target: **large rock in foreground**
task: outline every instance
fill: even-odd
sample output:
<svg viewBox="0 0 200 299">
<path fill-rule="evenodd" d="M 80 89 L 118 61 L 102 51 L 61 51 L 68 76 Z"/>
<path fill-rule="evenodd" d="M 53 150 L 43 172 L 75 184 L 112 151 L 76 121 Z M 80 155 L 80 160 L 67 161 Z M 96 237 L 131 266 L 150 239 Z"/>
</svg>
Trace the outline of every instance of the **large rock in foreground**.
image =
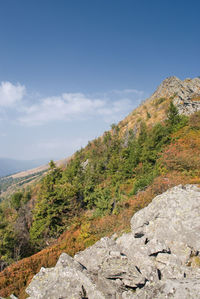
<svg viewBox="0 0 200 299">
<path fill-rule="evenodd" d="M 35 276 L 26 291 L 30 295 L 30 299 L 38 299 L 81 298 L 98 299 L 102 298 L 109 299 L 155 299 L 174 298 L 179 299 L 200 298 L 200 189 L 192 185 L 181 186 L 181 185 L 169 190 L 153 199 L 152 203 L 147 207 L 135 214 L 131 221 L 131 233 L 122 235 L 119 239 L 109 238 L 103 238 L 94 245 L 83 251 L 75 255 L 74 259 L 63 253 L 54 268 L 48 269 L 42 268 L 39 273 Z"/>
</svg>

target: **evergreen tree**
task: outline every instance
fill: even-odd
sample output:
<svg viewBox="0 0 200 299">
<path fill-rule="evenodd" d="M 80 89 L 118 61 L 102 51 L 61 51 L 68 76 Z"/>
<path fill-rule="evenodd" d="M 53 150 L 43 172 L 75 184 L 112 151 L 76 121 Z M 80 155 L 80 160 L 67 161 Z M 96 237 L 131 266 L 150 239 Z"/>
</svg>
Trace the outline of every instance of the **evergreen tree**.
<svg viewBox="0 0 200 299">
<path fill-rule="evenodd" d="M 177 107 L 173 104 L 173 101 L 171 101 L 167 112 L 167 124 L 172 127 L 176 125 L 180 122 L 180 115 L 179 115 Z"/>
</svg>

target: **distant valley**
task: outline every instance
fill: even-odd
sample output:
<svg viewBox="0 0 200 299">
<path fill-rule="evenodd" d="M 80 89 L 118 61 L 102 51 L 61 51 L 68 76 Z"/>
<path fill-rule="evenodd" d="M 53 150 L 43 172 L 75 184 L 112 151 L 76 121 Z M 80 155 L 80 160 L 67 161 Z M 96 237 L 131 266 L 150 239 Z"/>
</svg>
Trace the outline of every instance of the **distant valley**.
<svg viewBox="0 0 200 299">
<path fill-rule="evenodd" d="M 6 159 L 0 158 L 0 200 L 8 196 L 17 190 L 25 187 L 33 183 L 41 178 L 47 171 L 49 167 L 47 159 L 33 160 L 28 160 L 24 161 L 11 159 Z M 60 167 L 66 164 L 71 157 L 55 161 L 56 167 Z"/>
<path fill-rule="evenodd" d="M 2 177 L 14 174 L 19 172 L 28 170 L 29 169 L 35 168 L 41 165 L 49 163 L 47 159 L 29 160 L 18 160 L 6 158 L 0 158 L 0 177 Z"/>
</svg>

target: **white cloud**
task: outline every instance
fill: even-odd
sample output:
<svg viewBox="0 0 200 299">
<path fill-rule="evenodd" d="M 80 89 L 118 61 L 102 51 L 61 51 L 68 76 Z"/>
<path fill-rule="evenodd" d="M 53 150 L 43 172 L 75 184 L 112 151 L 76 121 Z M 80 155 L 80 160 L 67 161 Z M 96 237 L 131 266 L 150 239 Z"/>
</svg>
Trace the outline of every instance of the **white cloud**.
<svg viewBox="0 0 200 299">
<path fill-rule="evenodd" d="M 5 133 L 0 133 L 0 137 L 6 137 L 8 135 Z"/>
<path fill-rule="evenodd" d="M 25 114 L 19 119 L 21 123 L 28 125 L 40 125 L 51 121 L 64 120 L 72 120 L 78 118 L 84 118 L 89 116 L 94 115 L 95 111 L 104 106 L 105 104 L 103 100 L 95 99 L 91 99 L 80 93 L 66 93 L 58 97 L 51 97 L 43 99 L 37 104 L 31 106 L 24 109 Z"/>
<path fill-rule="evenodd" d="M 140 96 L 144 94 L 144 92 L 140 90 L 134 89 L 125 89 L 121 90 L 112 90 L 111 92 L 122 95 L 123 94 L 133 94 L 140 95 Z"/>
<path fill-rule="evenodd" d="M 27 94 L 25 86 L 20 84 L 21 83 L 13 84 L 8 81 L 3 81 L 0 85 L 0 119 L 9 119 L 15 122 L 16 120 L 23 125 L 28 126 L 39 126 L 50 122 L 63 121 L 83 120 L 99 118 L 107 122 L 119 121 L 129 113 L 133 109 L 137 106 L 144 97 L 144 92 L 136 89 L 111 90 L 107 92 L 103 93 L 90 94 L 90 95 L 82 93 L 66 93 L 56 96 L 51 96 L 44 98 L 39 95 Z"/>
<path fill-rule="evenodd" d="M 104 94 L 88 95 L 81 93 L 65 93 L 59 96 L 42 98 L 34 105 L 26 106 L 21 107 L 21 116 L 17 119 L 22 125 L 31 126 L 43 125 L 50 122 L 61 121 L 86 120 L 89 118 L 103 118 L 103 120 L 110 123 L 114 121 L 117 122 L 127 115 L 130 111 L 136 107 L 142 98 L 143 92 L 132 89 L 127 89 L 119 91 L 121 90 L 110 91 Z"/>
<path fill-rule="evenodd" d="M 107 123 L 117 122 L 121 120 L 123 118 L 129 113 L 130 113 L 133 108 L 135 107 L 133 102 L 129 99 L 123 98 L 125 99 L 118 100 L 114 102 L 113 102 L 109 105 L 105 106 L 105 108 L 99 109 L 98 114 L 100 114 L 104 119 Z"/>
<path fill-rule="evenodd" d="M 6 81 L 7 82 L 1 82 L 0 89 L 0 106 L 5 107 L 11 107 L 15 105 L 16 103 L 21 101 L 24 96 L 26 92 L 25 86 L 24 86 L 20 84 L 19 83 L 15 85 L 10 82 Z"/>
</svg>

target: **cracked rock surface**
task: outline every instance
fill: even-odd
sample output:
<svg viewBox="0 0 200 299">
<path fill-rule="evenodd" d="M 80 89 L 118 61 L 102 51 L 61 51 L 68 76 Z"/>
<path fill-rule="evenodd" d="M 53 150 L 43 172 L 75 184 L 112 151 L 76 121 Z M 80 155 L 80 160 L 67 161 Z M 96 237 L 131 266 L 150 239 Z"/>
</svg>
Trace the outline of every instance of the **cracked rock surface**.
<svg viewBox="0 0 200 299">
<path fill-rule="evenodd" d="M 191 79 L 189 78 L 182 80 L 174 76 L 172 76 L 167 78 L 162 82 L 154 93 L 148 100 L 152 100 L 162 98 L 168 98 L 172 97 L 174 103 L 177 107 L 180 114 L 190 115 L 191 114 L 195 112 L 200 110 L 200 103 L 198 99 L 200 95 L 200 79 L 199 77 Z"/>
<path fill-rule="evenodd" d="M 179 185 L 154 198 L 152 202 L 145 208 L 136 213 L 132 218 L 131 223 L 131 233 L 125 234 L 115 240 L 112 238 L 103 238 L 94 245 L 79 253 L 73 258 L 64 253 L 60 257 L 55 267 L 48 269 L 42 268 L 39 273 L 35 276 L 26 291 L 29 295 L 31 299 L 63 299 L 67 298 L 72 299 L 81 298 L 98 299 L 102 298 L 109 299 L 161 299 L 168 298 L 185 299 L 192 298 L 196 299 L 200 298 L 200 189 L 193 185 Z"/>
</svg>

